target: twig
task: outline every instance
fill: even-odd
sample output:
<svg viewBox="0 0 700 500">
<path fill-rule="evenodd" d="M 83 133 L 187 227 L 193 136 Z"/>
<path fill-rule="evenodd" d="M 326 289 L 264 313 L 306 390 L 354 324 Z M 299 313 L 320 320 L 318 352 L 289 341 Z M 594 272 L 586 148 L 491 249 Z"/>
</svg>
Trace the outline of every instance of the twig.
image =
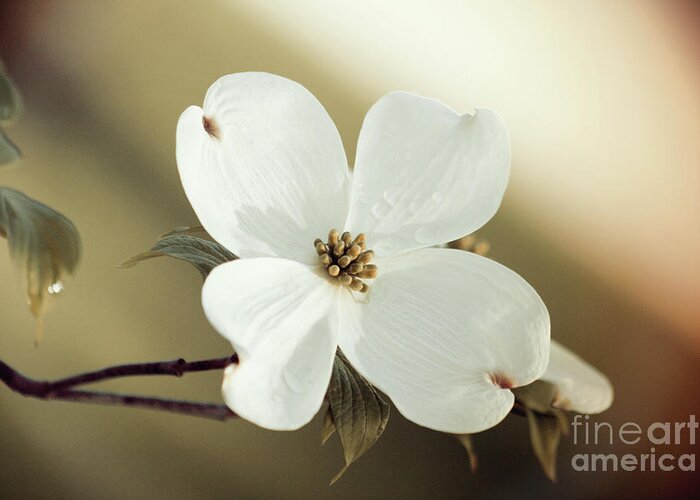
<svg viewBox="0 0 700 500">
<path fill-rule="evenodd" d="M 227 406 L 220 404 L 184 401 L 138 396 L 88 391 L 66 390 L 51 395 L 48 399 L 53 399 L 97 404 L 121 406 L 157 410 L 205 418 L 223 421 L 237 417 Z"/>
<path fill-rule="evenodd" d="M 119 365 L 66 378 L 50 383 L 51 390 L 55 391 L 114 378 L 119 378 L 133 376 L 160 375 L 166 375 L 179 377 L 186 373 L 216 370 L 222 369 L 230 364 L 239 362 L 235 354 L 229 357 L 210 359 L 192 362 L 188 362 L 181 358 L 176 360 L 160 362 L 142 363 Z"/>
<path fill-rule="evenodd" d="M 12 390 L 25 396 L 46 400 L 59 400 L 157 410 L 223 421 L 238 417 L 227 406 L 220 404 L 185 401 L 105 392 L 75 390 L 74 387 L 90 384 L 110 379 L 134 376 L 164 375 L 179 377 L 187 373 L 224 369 L 228 364 L 238 363 L 238 357 L 234 356 L 189 362 L 182 359 L 158 362 L 119 365 L 60 379 L 55 381 L 38 381 L 25 376 L 0 360 L 0 380 Z M 516 401 L 511 412 L 517 415 L 524 415 L 524 406 Z"/>
<path fill-rule="evenodd" d="M 237 416 L 227 406 L 218 404 L 182 401 L 150 397 L 91 391 L 75 390 L 74 387 L 110 379 L 132 376 L 159 375 L 180 376 L 186 373 L 222 369 L 238 360 L 235 354 L 229 357 L 188 362 L 183 359 L 161 362 L 120 365 L 53 381 L 38 381 L 25 376 L 0 360 L 0 380 L 12 390 L 25 396 L 48 400 L 61 400 L 152 409 L 177 413 L 223 421 Z"/>
</svg>

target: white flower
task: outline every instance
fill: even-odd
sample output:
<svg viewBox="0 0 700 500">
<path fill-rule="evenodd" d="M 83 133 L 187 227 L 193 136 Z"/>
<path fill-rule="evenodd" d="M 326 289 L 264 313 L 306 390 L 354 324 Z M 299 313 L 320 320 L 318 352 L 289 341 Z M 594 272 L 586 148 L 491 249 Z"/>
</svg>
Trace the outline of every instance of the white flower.
<svg viewBox="0 0 700 500">
<path fill-rule="evenodd" d="M 206 281 L 202 293 L 203 310 L 216 330 L 233 343 L 241 363 L 226 370 L 223 385 L 224 400 L 238 415 L 268 429 L 291 430 L 306 424 L 320 408 L 329 382 L 336 347 L 340 347 L 355 369 L 390 397 L 401 414 L 420 425 L 451 433 L 477 432 L 495 425 L 511 410 L 514 398 L 509 388 L 527 384 L 543 375 L 549 352 L 549 316 L 538 294 L 517 274 L 486 258 L 456 250 L 427 248 L 474 232 L 493 216 L 501 202 L 509 174 L 509 142 L 504 123 L 489 109 L 461 117 L 437 101 L 401 92 L 389 93 L 369 110 L 360 133 L 354 174 L 349 171 L 340 136 L 322 105 L 303 86 L 281 77 L 263 73 L 241 73 L 222 77 L 209 88 L 202 108 L 192 105 L 180 117 L 177 130 L 177 162 L 184 189 L 202 224 L 217 241 L 243 258 L 215 268 Z M 338 255 L 319 256 L 327 247 L 317 241 L 333 228 L 366 235 L 339 253 L 354 256 L 366 246 L 374 252 L 374 267 L 363 268 L 372 254 L 367 252 L 348 278 Z"/>
<path fill-rule="evenodd" d="M 541 380 L 553 383 L 557 388 L 557 394 L 553 405 L 563 410 L 589 414 L 601 413 L 611 406 L 613 399 L 613 387 L 607 377 L 575 354 L 560 344 L 552 340 L 549 363 Z"/>
</svg>

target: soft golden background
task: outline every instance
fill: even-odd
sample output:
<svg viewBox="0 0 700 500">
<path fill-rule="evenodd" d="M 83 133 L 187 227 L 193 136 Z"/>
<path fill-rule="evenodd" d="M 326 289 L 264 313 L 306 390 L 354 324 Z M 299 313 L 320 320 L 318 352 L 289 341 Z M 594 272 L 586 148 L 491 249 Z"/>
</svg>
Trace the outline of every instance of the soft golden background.
<svg viewBox="0 0 700 500">
<path fill-rule="evenodd" d="M 200 276 L 183 263 L 162 259 L 119 271 L 115 265 L 151 245 L 158 235 L 174 227 L 198 223 L 181 189 L 174 161 L 174 129 L 180 111 L 201 101 L 207 86 L 222 74 L 253 69 L 279 73 L 302 83 L 322 101 L 338 125 L 351 161 L 362 118 L 370 105 L 388 90 L 404 89 L 439 98 L 461 112 L 481 105 L 496 109 L 509 123 L 513 148 L 513 177 L 500 213 L 479 233 L 493 244 L 492 256 L 523 275 L 541 294 L 551 311 L 553 335 L 608 374 L 617 388 L 614 408 L 595 419 L 614 423 L 685 420 L 698 412 L 700 329 L 700 15 L 694 2 L 601 1 L 535 2 L 412 1 L 298 2 L 125 0 L 120 1 L 0 1 L 0 56 L 24 97 L 27 113 L 8 133 L 23 150 L 25 159 L 14 169 L 0 173 L 0 184 L 17 188 L 65 213 L 79 226 L 84 244 L 84 258 L 79 272 L 47 318 L 45 343 L 37 350 L 32 344 L 34 326 L 3 245 L 0 249 L 0 357 L 33 377 L 57 377 L 124 362 L 223 356 L 231 349 L 206 323 L 199 304 Z M 0 498 L 361 498 L 682 496 L 694 490 L 695 473 L 575 473 L 568 462 L 575 452 L 610 452 L 608 445 L 587 448 L 564 441 L 559 460 L 560 481 L 553 486 L 544 478 L 530 452 L 525 421 L 515 416 L 475 439 L 481 458 L 478 474 L 470 474 L 464 452 L 451 438 L 417 427 L 394 412 L 384 438 L 333 487 L 326 485 L 342 463 L 337 443 L 319 447 L 320 420 L 295 433 L 268 432 L 242 421 L 219 423 L 147 411 L 28 400 L 0 386 Z M 218 401 L 220 373 L 175 378 L 126 380 L 103 385 L 109 389 Z M 617 446 L 617 453 L 649 453 L 648 446 Z M 668 449 L 675 454 L 696 448 L 685 445 Z"/>
</svg>

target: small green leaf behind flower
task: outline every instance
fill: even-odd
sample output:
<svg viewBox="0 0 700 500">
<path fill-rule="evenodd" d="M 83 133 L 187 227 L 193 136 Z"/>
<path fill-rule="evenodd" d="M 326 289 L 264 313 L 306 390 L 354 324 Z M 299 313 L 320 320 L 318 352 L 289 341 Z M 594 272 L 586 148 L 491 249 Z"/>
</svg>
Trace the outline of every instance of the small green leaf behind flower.
<svg viewBox="0 0 700 500">
<path fill-rule="evenodd" d="M 553 406 L 557 393 L 557 389 L 555 385 L 545 381 L 539 380 L 523 387 L 513 389 L 516 399 L 516 405 L 515 410 L 525 415 L 529 424 L 531 443 L 535 454 L 548 478 L 552 481 L 556 481 L 556 463 L 558 446 L 562 435 L 568 435 L 568 419 L 563 411 Z"/>
<path fill-rule="evenodd" d="M 474 473 L 477 471 L 478 465 L 478 457 L 473 443 L 472 434 L 455 434 L 454 436 L 462 445 L 466 451 L 469 459 L 471 472 Z"/>
<path fill-rule="evenodd" d="M 561 436 L 561 431 L 556 417 L 534 413 L 532 410 L 526 408 L 525 410 L 529 426 L 531 441 L 534 452 L 540 463 L 545 474 L 552 482 L 556 482 L 556 463 L 558 446 Z"/>
<path fill-rule="evenodd" d="M 15 87 L 4 73 L 0 63 L 0 125 L 6 125 L 16 119 L 22 113 L 22 104 L 20 96 Z"/>
<path fill-rule="evenodd" d="M 326 397 L 328 404 L 322 431 L 322 443 L 326 442 L 334 432 L 337 432 L 343 450 L 345 465 L 330 482 L 334 484 L 347 470 L 350 465 L 373 446 L 383 433 L 389 418 L 390 406 L 381 396 L 376 389 L 353 368 L 341 352 L 337 350 L 329 387 Z"/>
<path fill-rule="evenodd" d="M 210 237 L 202 227 L 181 227 L 161 236 L 153 247 L 148 251 L 137 254 L 121 264 L 119 268 L 130 268 L 142 261 L 163 256 L 167 256 L 190 263 L 199 271 L 204 280 L 212 269 L 222 264 L 239 258 Z"/>
<path fill-rule="evenodd" d="M 0 129 L 0 168 L 7 166 L 9 166 L 18 161 L 21 155 L 19 148 L 9 139 L 2 129 Z"/>
<path fill-rule="evenodd" d="M 0 187 L 0 236 L 7 238 L 11 257 L 20 272 L 23 284 L 26 288 L 27 298 L 32 314 L 38 319 L 36 344 L 41 341 L 42 329 L 41 322 L 43 315 L 46 311 L 47 297 L 58 293 L 63 290 L 65 278 L 74 273 L 81 255 L 81 242 L 77 230 L 71 221 L 53 209 L 10 188 Z"/>
<path fill-rule="evenodd" d="M 10 81 L 2 71 L 2 67 L 0 64 L 0 127 L 3 127 L 14 121 L 21 113 L 22 109 L 22 105 L 20 96 L 16 89 Z M 18 160 L 20 156 L 19 148 L 10 140 L 1 128 L 0 129 L 0 168 L 12 164 Z"/>
</svg>

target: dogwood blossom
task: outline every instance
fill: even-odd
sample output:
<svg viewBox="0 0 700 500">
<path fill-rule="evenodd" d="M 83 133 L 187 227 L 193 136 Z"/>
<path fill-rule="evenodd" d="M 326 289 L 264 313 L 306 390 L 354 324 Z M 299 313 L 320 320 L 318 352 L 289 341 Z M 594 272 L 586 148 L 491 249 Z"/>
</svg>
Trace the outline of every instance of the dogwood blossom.
<svg viewBox="0 0 700 500">
<path fill-rule="evenodd" d="M 543 375 L 549 355 L 549 315 L 539 296 L 519 275 L 492 260 L 467 252 L 429 247 L 472 233 L 496 213 L 507 185 L 510 166 L 510 145 L 505 125 L 494 112 L 484 109 L 461 116 L 437 101 L 397 91 L 382 97 L 368 112 L 360 132 L 354 170 L 350 172 L 339 133 L 322 105 L 303 86 L 282 77 L 264 73 L 241 73 L 221 77 L 207 91 L 203 107 L 191 106 L 180 117 L 177 129 L 177 164 L 185 192 L 203 226 L 221 244 L 243 258 L 214 268 L 202 288 L 203 309 L 212 326 L 231 342 L 241 361 L 225 370 L 222 393 L 228 406 L 242 417 L 268 429 L 291 430 L 308 423 L 321 406 L 329 381 L 336 350 L 339 346 L 357 371 L 390 397 L 403 416 L 425 427 L 452 433 L 478 432 L 499 423 L 512 408 L 514 397 L 510 388 L 530 383 Z"/>
<path fill-rule="evenodd" d="M 602 373 L 575 354 L 552 339 L 549 363 L 545 372 L 542 376 L 542 380 L 553 383 L 557 389 L 557 394 L 553 404 L 563 410 L 589 414 L 601 413 L 611 406 L 613 399 L 613 388 L 608 378 Z"/>
</svg>

